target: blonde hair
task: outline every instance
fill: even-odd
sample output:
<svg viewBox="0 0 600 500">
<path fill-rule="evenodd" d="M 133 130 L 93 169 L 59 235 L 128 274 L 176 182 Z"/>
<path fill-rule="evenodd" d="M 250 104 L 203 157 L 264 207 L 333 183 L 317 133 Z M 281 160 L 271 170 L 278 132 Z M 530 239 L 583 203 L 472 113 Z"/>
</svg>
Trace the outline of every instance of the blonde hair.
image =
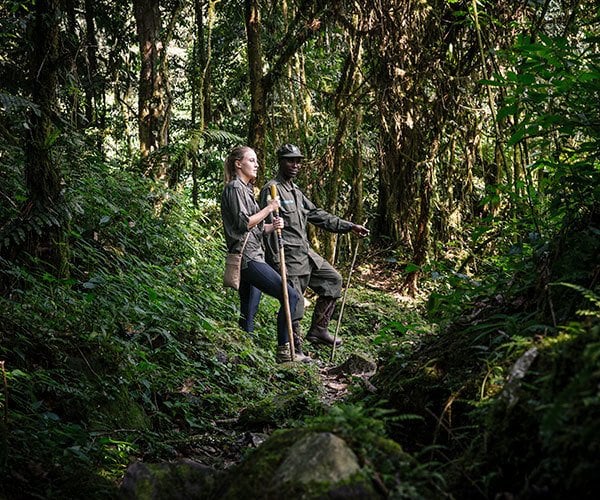
<svg viewBox="0 0 600 500">
<path fill-rule="evenodd" d="M 224 181 L 226 185 L 228 183 L 235 178 L 237 174 L 236 169 L 236 161 L 242 160 L 247 151 L 252 150 L 249 146 L 235 146 L 229 153 L 224 162 Z"/>
</svg>

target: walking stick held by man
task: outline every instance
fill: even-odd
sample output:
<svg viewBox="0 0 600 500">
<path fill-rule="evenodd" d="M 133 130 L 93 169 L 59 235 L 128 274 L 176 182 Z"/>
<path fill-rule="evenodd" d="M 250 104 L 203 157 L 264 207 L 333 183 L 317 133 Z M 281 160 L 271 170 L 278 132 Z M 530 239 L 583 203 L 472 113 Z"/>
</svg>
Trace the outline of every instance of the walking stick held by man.
<svg viewBox="0 0 600 500">
<path fill-rule="evenodd" d="M 294 361 L 295 357 L 295 351 L 293 335 L 291 313 L 289 303 L 289 299 L 287 287 L 287 277 L 285 261 L 284 244 L 281 228 L 277 228 L 277 235 L 279 251 L 280 271 L 282 281 L 284 304 L 284 308 L 288 331 L 288 337 L 290 348 L 290 352 L 291 360 Z M 271 194 L 271 198 L 274 199 L 278 198 L 277 186 L 273 183 L 270 187 Z M 275 217 L 279 217 L 279 211 L 277 208 L 274 213 Z"/>
</svg>

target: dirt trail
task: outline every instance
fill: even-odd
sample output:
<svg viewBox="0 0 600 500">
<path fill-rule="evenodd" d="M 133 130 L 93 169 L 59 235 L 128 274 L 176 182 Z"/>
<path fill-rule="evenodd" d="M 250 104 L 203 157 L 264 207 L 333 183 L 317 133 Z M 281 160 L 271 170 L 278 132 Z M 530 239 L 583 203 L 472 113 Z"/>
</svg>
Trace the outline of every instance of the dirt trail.
<svg viewBox="0 0 600 500">
<path fill-rule="evenodd" d="M 329 406 L 342 399 L 348 394 L 349 382 L 343 375 L 330 374 L 329 371 L 331 367 L 324 367 L 319 369 L 319 373 L 323 384 L 324 393 L 321 400 L 328 406 Z"/>
</svg>

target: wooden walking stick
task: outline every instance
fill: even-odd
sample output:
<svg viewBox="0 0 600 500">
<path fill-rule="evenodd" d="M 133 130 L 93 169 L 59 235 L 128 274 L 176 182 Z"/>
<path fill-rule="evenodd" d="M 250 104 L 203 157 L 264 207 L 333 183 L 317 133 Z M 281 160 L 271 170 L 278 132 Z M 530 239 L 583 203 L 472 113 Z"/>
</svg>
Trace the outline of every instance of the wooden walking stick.
<svg viewBox="0 0 600 500">
<path fill-rule="evenodd" d="M 344 292 L 337 323 L 334 335 L 331 356 L 329 361 L 333 362 L 335 354 L 336 341 L 337 337 L 340 327 L 348 290 L 350 285 L 350 280 L 357 256 L 360 241 L 357 241 L 348 275 L 347 280 L 346 287 Z"/>
<path fill-rule="evenodd" d="M 292 324 L 291 313 L 289 303 L 289 297 L 287 287 L 287 277 L 285 261 L 284 244 L 281 228 L 277 228 L 277 236 L 279 249 L 280 271 L 282 281 L 284 304 L 284 308 L 288 331 L 288 337 L 290 348 L 291 361 L 295 361 L 295 351 Z M 277 186 L 273 183 L 270 187 L 271 198 L 274 199 L 278 198 Z M 279 217 L 279 210 L 275 209 L 275 217 Z"/>
</svg>

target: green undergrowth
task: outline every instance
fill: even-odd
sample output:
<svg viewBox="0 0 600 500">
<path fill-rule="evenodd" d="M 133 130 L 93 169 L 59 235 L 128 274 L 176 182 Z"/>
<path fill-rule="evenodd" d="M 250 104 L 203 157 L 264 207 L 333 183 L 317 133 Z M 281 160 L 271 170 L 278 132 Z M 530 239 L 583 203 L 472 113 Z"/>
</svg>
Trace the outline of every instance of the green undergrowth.
<svg viewBox="0 0 600 500">
<path fill-rule="evenodd" d="M 214 434 L 229 439 L 228 432 L 220 432 L 218 422 L 236 419 L 249 402 L 276 396 L 284 386 L 303 394 L 309 407 L 315 406 L 309 389 L 316 374 L 277 367 L 274 362 L 276 336 L 264 329 L 252 339 L 237 328 L 238 302 L 236 293 L 224 290 L 220 283 L 224 253 L 217 207 L 207 201 L 204 211 L 192 209 L 180 195 L 165 192 L 127 172 L 92 162 L 74 180 L 68 196 L 74 215 L 70 224 L 71 271 L 68 278 L 60 278 L 31 256 L 21 255 L 17 261 L 1 263 L 3 288 L 10 291 L 0 297 L 0 358 L 4 380 L 0 398 L 1 418 L 0 466 L 3 494 L 9 497 L 72 498 L 106 498 L 114 495 L 125 468 L 133 459 L 168 460 L 194 453 L 208 442 L 215 446 Z M 260 314 L 274 315 L 274 305 L 265 300 Z"/>
<path fill-rule="evenodd" d="M 222 470 L 251 455 L 252 439 L 286 429 L 335 432 L 349 443 L 378 492 L 391 498 L 487 498 L 506 493 L 524 498 L 573 492 L 586 499 L 599 487 L 592 470 L 598 470 L 600 317 L 597 283 L 598 238 L 594 223 L 567 226 L 546 242 L 534 237 L 498 248 L 474 267 L 456 272 L 451 262 L 433 262 L 422 269 L 429 298 L 426 304 L 399 298 L 370 284 L 371 261 L 357 262 L 338 329 L 341 299 L 329 329 L 344 340 L 331 360 L 332 349 L 304 345 L 316 364 L 276 365 L 275 299 L 262 298 L 253 335 L 238 329 L 238 294 L 221 286 L 224 250 L 217 204 L 204 199 L 199 210 L 189 205 L 186 193 L 174 193 L 124 170 L 89 159 L 70 181 L 67 201 L 72 217 L 69 223 L 70 274 L 61 278 L 44 263 L 26 254 L 1 262 L 0 355 L 3 385 L 0 395 L 0 494 L 10 498 L 108 498 L 117 496 L 119 481 L 131 461 L 162 462 L 190 458 Z M 347 397 L 329 401 L 318 371 L 342 363 L 356 352 L 371 358 L 379 365 L 373 378 L 350 377 Z M 307 332 L 314 299 L 311 295 L 302 327 Z M 348 263 L 336 263 L 346 283 Z"/>
<path fill-rule="evenodd" d="M 428 303 L 429 319 L 438 328 L 418 329 L 392 323 L 388 331 L 392 339 L 380 353 L 383 362 L 380 370 L 371 380 L 378 392 L 356 394 L 355 399 L 365 405 L 380 405 L 405 419 L 385 419 L 388 436 L 425 464 L 440 464 L 438 471 L 444 478 L 448 495 L 455 498 L 490 498 L 507 495 L 523 498 L 563 498 L 573 495 L 579 498 L 594 498 L 600 490 L 599 478 L 591 471 L 599 469 L 600 365 L 600 294 L 597 281 L 597 256 L 600 248 L 594 223 L 587 220 L 572 222 L 547 242 L 537 241 L 498 252 L 481 262 L 478 273 L 459 274 L 439 263 L 432 263 L 433 290 Z"/>
<path fill-rule="evenodd" d="M 594 472 L 600 467 L 600 340 L 600 309 L 594 322 L 574 322 L 564 326 L 556 336 L 540 340 L 536 345 L 538 352 L 537 358 L 520 383 L 509 391 L 510 384 L 496 397 L 481 401 L 474 412 L 474 418 L 484 426 L 485 432 L 477 437 L 463 458 L 463 463 L 469 462 L 473 474 L 486 478 L 487 491 L 513 491 L 521 498 L 535 498 L 544 495 L 560 498 L 571 496 L 578 498 L 594 498 L 600 490 L 600 480 Z"/>
<path fill-rule="evenodd" d="M 239 301 L 236 292 L 221 287 L 224 250 L 218 206 L 212 200 L 202 200 L 202 210 L 191 207 L 186 193 L 174 193 L 121 168 L 111 166 L 92 158 L 82 158 L 82 168 L 70 179 L 66 202 L 72 215 L 69 224 L 70 271 L 67 277 L 59 277 L 47 264 L 25 254 L 1 262 L 0 335 L 3 387 L 0 393 L 0 471 L 2 478 L 0 494 L 10 498 L 109 498 L 117 496 L 119 482 L 131 461 L 162 462 L 187 457 L 218 468 L 226 468 L 246 453 L 245 435 L 271 433 L 276 429 L 301 425 L 305 418 L 329 415 L 318 368 L 341 363 L 352 353 L 360 352 L 376 359 L 386 338 L 385 325 L 410 317 L 417 321 L 420 312 L 400 309 L 392 298 L 368 287 L 359 278 L 350 286 L 338 335 L 345 340 L 331 361 L 331 349 L 305 344 L 305 349 L 318 362 L 310 365 L 276 365 L 275 319 L 278 305 L 274 299 L 263 295 L 253 335 L 238 329 Z M 331 326 L 337 326 L 341 300 Z M 345 277 L 348 271 L 343 262 L 338 266 Z"/>
</svg>

